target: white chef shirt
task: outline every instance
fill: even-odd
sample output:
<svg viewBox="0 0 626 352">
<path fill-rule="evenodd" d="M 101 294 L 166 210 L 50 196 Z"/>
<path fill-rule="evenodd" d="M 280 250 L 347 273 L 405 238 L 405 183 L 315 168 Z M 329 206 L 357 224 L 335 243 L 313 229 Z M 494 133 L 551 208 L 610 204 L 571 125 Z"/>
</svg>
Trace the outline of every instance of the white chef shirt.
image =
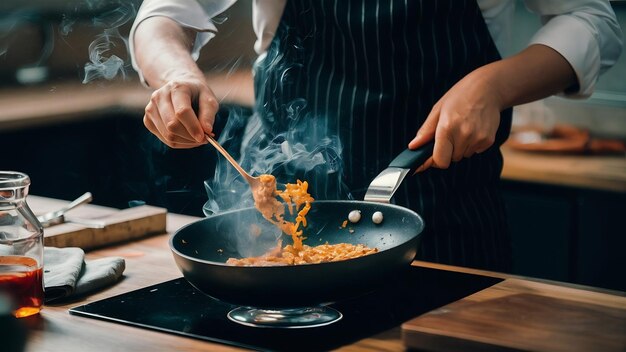
<svg viewBox="0 0 626 352">
<path fill-rule="evenodd" d="M 532 38 L 529 44 L 541 44 L 551 47 L 562 55 L 572 66 L 578 78 L 579 91 L 567 93 L 569 97 L 588 97 L 592 93 L 599 75 L 615 63 L 622 50 L 622 33 L 614 13 L 608 0 L 525 0 L 524 3 L 529 10 L 540 15 L 543 25 Z M 197 60 L 201 48 L 218 32 L 212 19 L 233 5 L 236 0 L 144 0 L 140 8 L 130 33 L 130 49 L 133 66 L 143 81 L 143 77 L 134 57 L 134 33 L 138 25 L 145 19 L 155 16 L 164 16 L 172 19 L 182 26 L 197 30 L 197 34 L 192 51 L 192 57 Z M 253 0 L 253 27 L 257 37 L 254 47 L 258 54 L 265 52 L 273 38 L 287 0 Z M 497 46 L 503 49 L 509 40 L 512 28 L 515 0 L 477 0 L 488 28 Z"/>
</svg>

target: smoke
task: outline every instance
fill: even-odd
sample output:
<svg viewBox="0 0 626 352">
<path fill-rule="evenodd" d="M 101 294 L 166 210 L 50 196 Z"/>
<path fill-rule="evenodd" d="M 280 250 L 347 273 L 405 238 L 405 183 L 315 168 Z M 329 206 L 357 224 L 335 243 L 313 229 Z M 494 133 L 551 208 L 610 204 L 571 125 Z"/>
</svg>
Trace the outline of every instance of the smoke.
<svg viewBox="0 0 626 352">
<path fill-rule="evenodd" d="M 230 116 L 218 140 L 251 175 L 271 174 L 276 177 L 278 189 L 299 180 L 309 182 L 309 191 L 315 199 L 352 199 L 344 177 L 344 167 L 341 159 L 342 144 L 337 131 L 332 129 L 336 124 L 323 114 L 316 114 L 307 99 L 299 98 L 283 103 L 281 98 L 290 96 L 301 78 L 297 71 L 302 72 L 303 64 L 291 60 L 304 57 L 301 45 L 290 45 L 288 50 L 294 50 L 293 55 L 269 54 L 256 61 L 255 88 L 258 101 L 255 111 L 251 116 Z M 202 209 L 207 216 L 231 210 L 252 207 L 254 202 L 249 185 L 224 158 L 219 155 L 214 177 L 204 182 L 208 200 Z M 258 253 L 259 248 L 269 249 L 269 242 L 275 245 L 277 239 L 282 238 L 281 231 L 273 226 L 262 226 L 262 236 L 255 236 L 246 225 L 228 224 L 235 233 L 236 249 L 243 256 Z M 262 81 L 269 73 L 276 79 Z M 269 127 L 279 124 L 279 128 Z M 264 94 L 270 95 L 263 99 Z"/>
<path fill-rule="evenodd" d="M 94 18 L 92 22 L 95 27 L 104 28 L 103 33 L 99 34 L 96 38 L 89 46 L 89 56 L 90 62 L 85 64 L 85 76 L 82 83 L 88 83 L 96 79 L 103 78 L 109 80 L 114 79 L 119 72 L 125 80 L 128 67 L 122 58 L 108 52 L 121 43 L 124 47 L 127 57 L 131 55 L 129 53 L 128 38 L 120 35 L 119 28 L 124 25 L 135 17 L 137 11 L 133 3 L 122 3 L 116 8 Z M 61 26 L 63 31 L 68 32 L 72 26 Z"/>
<path fill-rule="evenodd" d="M 288 30 L 288 38 L 274 37 L 270 50 L 255 62 L 255 93 L 257 101 L 254 113 L 248 117 L 238 117 L 231 123 L 231 118 L 217 140 L 223 145 L 232 146 L 229 150 L 244 169 L 254 176 L 270 174 L 276 177 L 278 187 L 301 180 L 309 182 L 309 193 L 317 200 L 353 199 L 345 179 L 344 164 L 341 158 L 343 154 L 343 145 L 339 135 L 339 127 L 335 118 L 323 112 L 318 113 L 314 102 L 303 96 L 293 95 L 304 90 L 301 85 L 307 79 L 305 62 L 308 58 L 296 33 Z M 219 156 L 214 178 L 205 181 L 208 200 L 202 209 L 207 216 L 235 209 L 250 208 L 254 202 L 250 189 L 246 182 L 226 160 Z M 246 219 L 237 224 L 227 223 L 224 228 L 232 229 L 236 250 L 242 256 L 258 255 L 275 246 L 281 239 L 287 243 L 291 240 L 278 229 L 260 218 L 254 223 L 261 227 L 261 234 L 257 235 L 246 225 L 255 219 Z M 281 45 L 280 40 L 288 40 L 289 45 Z M 305 237 L 314 235 L 304 230 Z M 284 50 L 272 50 L 277 47 Z M 311 207 L 316 208 L 315 201 Z M 230 215 L 226 218 L 235 218 Z"/>
<path fill-rule="evenodd" d="M 53 24 L 58 24 L 58 32 L 62 38 L 69 36 L 73 31 L 76 24 L 90 23 L 91 27 L 101 30 L 88 47 L 88 53 L 89 61 L 84 64 L 84 84 L 100 78 L 111 80 L 119 76 L 125 79 L 130 68 L 127 58 L 130 57 L 127 36 L 121 34 L 121 28 L 135 18 L 140 0 L 103 0 L 59 1 L 49 2 L 45 0 L 21 3 L 16 0 L 11 0 L 0 7 L 0 56 L 6 55 L 11 45 L 17 45 L 20 39 L 15 36 L 16 29 L 25 24 L 35 25 L 41 33 L 43 44 L 39 58 L 34 62 L 27 65 L 45 67 L 45 61 L 49 58 L 54 46 L 54 35 Z"/>
<path fill-rule="evenodd" d="M 336 199 L 350 197 L 347 187 L 343 182 L 343 164 L 340 157 L 342 150 L 341 142 L 337 136 L 320 133 L 314 134 L 304 133 L 308 136 L 303 139 L 303 132 L 317 129 L 322 132 L 327 124 L 323 118 L 315 118 L 309 113 L 302 113 L 307 103 L 303 100 L 294 100 L 286 108 L 290 113 L 290 128 L 283 133 L 268 135 L 258 112 L 250 116 L 231 115 L 217 141 L 228 150 L 244 169 L 254 176 L 265 174 L 272 174 L 277 178 L 277 188 L 283 188 L 285 183 L 295 183 L 297 179 L 309 181 L 309 191 L 315 199 Z M 203 212 L 208 216 L 232 210 L 253 207 L 254 202 L 250 187 L 240 174 L 222 156 L 218 156 L 214 177 L 205 181 L 205 187 L 208 199 L 203 208 Z M 259 255 L 274 247 L 283 236 L 280 230 L 268 222 L 261 220 L 257 223 L 261 236 L 255 234 L 249 225 L 250 219 L 238 222 L 230 222 L 228 226 L 238 235 L 233 236 L 238 253 L 243 256 Z M 339 187 L 328 187 L 329 183 Z"/>
<path fill-rule="evenodd" d="M 108 80 L 111 80 L 115 78 L 119 72 L 125 80 L 126 74 L 124 64 L 124 60 L 113 54 L 107 57 L 106 54 L 115 44 L 113 40 L 117 38 L 122 38 L 116 27 L 112 29 L 107 29 L 94 40 L 89 46 L 89 57 L 91 62 L 85 63 L 85 76 L 82 82 L 85 84 L 99 78 L 104 78 Z"/>
<path fill-rule="evenodd" d="M 251 117 L 239 116 L 230 116 L 226 125 L 219 137 L 218 142 L 227 148 L 232 145 L 229 151 L 251 175 L 271 174 L 276 176 L 279 186 L 288 183 L 295 183 L 297 179 L 309 181 L 310 191 L 318 199 L 336 199 L 350 196 L 343 181 L 343 164 L 341 160 L 342 147 L 339 137 L 325 133 L 310 134 L 302 131 L 320 131 L 328 125 L 323 118 L 312 118 L 311 113 L 300 113 L 306 105 L 305 100 L 296 100 L 287 106 L 290 116 L 290 127 L 284 132 L 269 136 L 266 132 L 259 114 L 255 112 Z M 226 160 L 219 156 L 214 178 L 204 181 L 209 200 L 204 207 L 205 214 L 210 215 L 230 210 L 254 206 L 254 202 L 248 184 Z M 323 184 L 331 184 L 340 186 L 315 189 L 314 187 Z"/>
</svg>

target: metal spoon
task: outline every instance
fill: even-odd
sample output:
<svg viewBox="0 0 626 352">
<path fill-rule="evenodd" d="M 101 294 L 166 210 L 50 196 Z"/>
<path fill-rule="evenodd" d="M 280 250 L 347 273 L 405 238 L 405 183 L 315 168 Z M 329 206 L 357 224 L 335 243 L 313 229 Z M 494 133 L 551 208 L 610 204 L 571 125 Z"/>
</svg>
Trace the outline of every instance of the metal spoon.
<svg viewBox="0 0 626 352">
<path fill-rule="evenodd" d="M 212 144 L 230 163 L 243 177 L 249 184 L 254 195 L 256 195 L 256 190 L 262 186 L 262 184 L 259 178 L 252 176 L 243 169 L 235 160 L 215 139 L 208 135 L 205 135 L 208 142 Z"/>
<path fill-rule="evenodd" d="M 105 226 L 96 222 L 92 223 L 89 221 L 76 220 L 66 221 L 65 216 L 64 218 L 65 213 L 71 210 L 80 205 L 91 202 L 93 198 L 91 192 L 87 192 L 73 201 L 66 206 L 58 210 L 49 212 L 41 215 L 37 216 L 38 221 L 40 222 L 43 227 L 47 227 L 58 224 L 66 222 L 74 222 L 82 224 L 87 226 L 99 228 Z"/>
</svg>

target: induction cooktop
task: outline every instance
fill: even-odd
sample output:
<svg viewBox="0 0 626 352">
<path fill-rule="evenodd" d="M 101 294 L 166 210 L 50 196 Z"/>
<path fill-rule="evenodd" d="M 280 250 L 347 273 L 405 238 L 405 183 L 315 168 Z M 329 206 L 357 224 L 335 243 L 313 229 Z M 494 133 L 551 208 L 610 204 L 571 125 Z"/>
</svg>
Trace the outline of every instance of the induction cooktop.
<svg viewBox="0 0 626 352">
<path fill-rule="evenodd" d="M 502 279 L 412 266 L 376 290 L 348 300 L 329 305 L 343 314 L 343 319 L 329 325 L 303 329 L 288 329 L 249 327 L 235 323 L 227 318 L 228 312 L 237 307 L 209 297 L 198 291 L 182 277 L 70 309 L 71 314 L 125 324 L 208 341 L 257 350 L 268 351 L 292 350 L 297 345 L 299 350 L 329 350 L 390 329 L 414 317 L 462 298 L 498 283 Z"/>
</svg>

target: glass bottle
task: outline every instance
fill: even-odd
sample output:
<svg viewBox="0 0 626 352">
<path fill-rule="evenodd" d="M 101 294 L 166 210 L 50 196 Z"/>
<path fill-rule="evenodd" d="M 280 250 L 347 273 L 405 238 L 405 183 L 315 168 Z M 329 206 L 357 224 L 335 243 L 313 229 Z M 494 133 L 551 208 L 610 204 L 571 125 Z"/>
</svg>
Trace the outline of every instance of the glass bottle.
<svg viewBox="0 0 626 352">
<path fill-rule="evenodd" d="M 31 179 L 24 173 L 9 171 L 0 171 L 0 293 L 12 306 L 13 315 L 19 318 L 37 314 L 40 310 L 44 300 L 43 277 L 43 228 L 27 204 L 26 199 Z"/>
</svg>

